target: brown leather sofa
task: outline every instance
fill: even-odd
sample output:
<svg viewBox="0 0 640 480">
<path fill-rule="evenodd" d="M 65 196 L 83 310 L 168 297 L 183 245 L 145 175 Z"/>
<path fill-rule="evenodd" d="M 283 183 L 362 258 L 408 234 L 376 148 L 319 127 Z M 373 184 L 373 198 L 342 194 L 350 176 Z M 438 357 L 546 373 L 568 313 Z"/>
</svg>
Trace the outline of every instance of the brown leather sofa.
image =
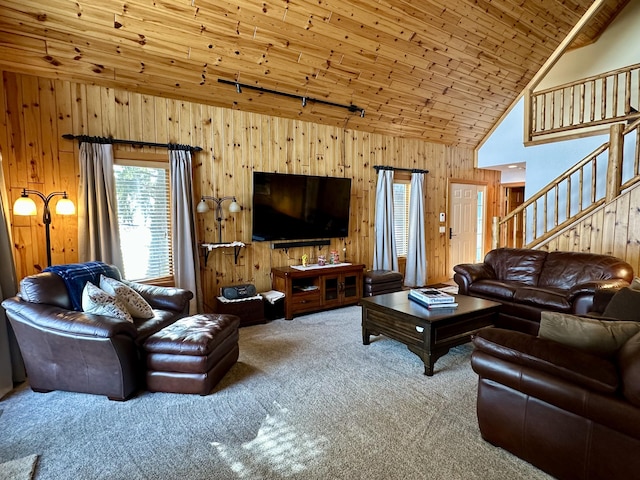
<svg viewBox="0 0 640 480">
<path fill-rule="evenodd" d="M 488 328 L 473 336 L 474 351 L 471 360 L 472 367 L 479 376 L 477 414 L 482 437 L 489 442 L 507 450 L 559 479 L 608 480 L 626 480 L 640 476 L 640 333 L 630 338 L 613 357 L 608 358 L 589 353 L 548 339 L 506 329 Z"/>
<path fill-rule="evenodd" d="M 134 319 L 134 323 L 110 317 L 74 311 L 67 287 L 60 276 L 50 271 L 23 278 L 18 295 L 2 302 L 15 333 L 25 364 L 31 388 L 35 391 L 44 392 L 59 390 L 105 395 L 112 400 L 125 400 L 142 386 L 144 381 L 144 363 L 142 344 L 147 337 L 188 314 L 189 300 L 194 296 L 190 291 L 129 282 L 125 282 L 140 294 L 153 308 L 154 316 L 148 320 Z"/>
<path fill-rule="evenodd" d="M 497 326 L 521 331 L 527 333 L 538 334 L 541 312 L 547 310 L 576 314 L 585 314 L 592 310 L 595 291 L 628 286 L 633 279 L 633 268 L 628 263 L 613 256 L 584 253 L 507 248 L 500 248 L 488 252 L 483 263 L 455 265 L 454 281 L 459 285 L 459 293 L 501 302 L 501 307 Z"/>
</svg>

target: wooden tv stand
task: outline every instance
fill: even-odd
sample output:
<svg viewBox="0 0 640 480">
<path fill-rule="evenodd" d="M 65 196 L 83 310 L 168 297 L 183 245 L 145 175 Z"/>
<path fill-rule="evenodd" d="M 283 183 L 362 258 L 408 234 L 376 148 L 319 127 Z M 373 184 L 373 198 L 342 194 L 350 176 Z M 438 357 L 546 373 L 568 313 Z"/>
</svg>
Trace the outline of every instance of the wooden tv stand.
<svg viewBox="0 0 640 480">
<path fill-rule="evenodd" d="M 311 265 L 302 270 L 292 267 L 278 267 L 272 268 L 272 288 L 285 293 L 284 305 L 285 319 L 291 320 L 294 315 L 349 305 L 358 303 L 362 296 L 364 264 L 343 264 L 322 267 Z"/>
</svg>

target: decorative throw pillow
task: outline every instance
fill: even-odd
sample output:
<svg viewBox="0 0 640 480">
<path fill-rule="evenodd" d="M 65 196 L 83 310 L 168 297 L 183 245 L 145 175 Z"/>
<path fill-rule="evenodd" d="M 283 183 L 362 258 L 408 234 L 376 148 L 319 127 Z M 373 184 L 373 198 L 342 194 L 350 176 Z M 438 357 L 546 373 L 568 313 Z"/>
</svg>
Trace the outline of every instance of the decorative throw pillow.
<svg viewBox="0 0 640 480">
<path fill-rule="evenodd" d="M 634 278 L 629 288 L 630 288 L 633 290 L 640 290 L 640 278 L 638 277 L 634 277 Z"/>
<path fill-rule="evenodd" d="M 125 284 L 115 279 L 101 275 L 100 278 L 100 288 L 109 294 L 115 297 L 124 304 L 125 308 L 134 318 L 149 319 L 155 317 L 152 308 L 146 300 L 137 292 Z"/>
<path fill-rule="evenodd" d="M 594 354 L 607 356 L 616 353 L 629 339 L 640 331 L 640 322 L 630 321 L 609 321 L 571 315 L 562 313 L 542 311 L 539 335 L 540 337 L 550 339 Z"/>
<path fill-rule="evenodd" d="M 133 318 L 126 308 L 123 303 L 113 296 L 102 290 L 92 283 L 88 281 L 83 289 L 82 298 L 82 307 L 85 313 L 89 313 L 117 318 L 125 321 L 133 322 Z"/>
<path fill-rule="evenodd" d="M 640 321 L 640 290 L 636 290 L 626 286 L 615 293 L 607 305 L 604 312 L 602 314 L 603 317 L 612 318 L 619 320 L 627 320 Z"/>
</svg>

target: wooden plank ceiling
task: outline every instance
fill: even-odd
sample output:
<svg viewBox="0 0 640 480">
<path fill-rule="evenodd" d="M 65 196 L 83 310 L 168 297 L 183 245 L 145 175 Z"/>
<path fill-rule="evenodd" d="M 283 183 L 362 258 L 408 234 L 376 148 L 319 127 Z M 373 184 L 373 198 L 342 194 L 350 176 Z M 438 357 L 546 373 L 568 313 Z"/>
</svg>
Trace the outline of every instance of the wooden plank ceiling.
<svg viewBox="0 0 640 480">
<path fill-rule="evenodd" d="M 236 0 L 0 0 L 0 69 L 90 83 L 225 107 L 402 137 L 417 138 L 450 145 L 476 146 L 589 8 L 589 0 L 368 0 Z M 593 21 L 582 30 L 575 46 L 593 41 L 629 1 L 607 0 Z M 364 109 L 366 115 L 317 102 L 284 97 L 245 88 L 241 94 L 220 79 Z"/>
</svg>

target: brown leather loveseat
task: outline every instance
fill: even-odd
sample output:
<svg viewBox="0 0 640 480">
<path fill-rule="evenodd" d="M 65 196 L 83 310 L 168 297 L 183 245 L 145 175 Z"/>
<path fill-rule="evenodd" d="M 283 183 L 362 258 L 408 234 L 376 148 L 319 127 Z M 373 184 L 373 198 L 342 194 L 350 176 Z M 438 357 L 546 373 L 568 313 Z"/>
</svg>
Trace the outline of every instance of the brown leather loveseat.
<svg viewBox="0 0 640 480">
<path fill-rule="evenodd" d="M 144 384 L 144 359 L 142 351 L 142 342 L 151 335 L 187 315 L 189 302 L 193 296 L 192 292 L 186 290 L 122 281 L 142 296 L 153 309 L 152 318 L 126 320 L 74 310 L 72 299 L 64 279 L 54 272 L 45 272 L 23 278 L 18 295 L 2 302 L 17 339 L 25 364 L 31 388 L 35 391 L 45 392 L 53 390 L 61 390 L 105 395 L 114 400 L 123 400 L 129 397 Z M 107 265 L 110 277 L 121 280 L 118 269 Z M 92 279 L 93 284 L 99 282 L 97 277 Z"/>
<path fill-rule="evenodd" d="M 632 325 L 640 320 L 639 309 L 627 305 L 625 309 L 634 313 L 622 317 L 625 321 L 617 321 L 613 318 L 587 319 L 559 313 L 556 317 L 572 317 L 573 326 L 564 339 L 531 335 L 506 329 L 490 328 L 478 332 L 473 338 L 474 350 L 471 360 L 472 367 L 479 376 L 477 407 L 477 415 L 482 438 L 507 450 L 559 479 L 604 480 L 626 480 L 640 476 L 640 325 Z M 617 334 L 620 346 L 609 352 L 593 351 L 614 340 Z M 585 334 L 596 326 L 599 321 L 604 326 L 602 337 Z M 624 328 L 632 327 L 629 338 L 622 335 L 617 325 L 626 324 Z M 550 314 L 544 315 L 541 333 L 545 333 Z M 630 294 L 629 289 L 625 289 L 623 303 Z M 596 304 L 606 307 L 606 303 L 596 299 Z"/>
<path fill-rule="evenodd" d="M 488 252 L 483 263 L 456 265 L 454 279 L 459 287 L 459 293 L 500 302 L 502 305 L 497 326 L 537 334 L 542 310 L 576 314 L 585 314 L 592 310 L 595 292 L 602 289 L 620 288 L 629 285 L 633 279 L 633 269 L 628 263 L 613 256 L 584 253 L 508 248 L 499 248 Z"/>
</svg>

